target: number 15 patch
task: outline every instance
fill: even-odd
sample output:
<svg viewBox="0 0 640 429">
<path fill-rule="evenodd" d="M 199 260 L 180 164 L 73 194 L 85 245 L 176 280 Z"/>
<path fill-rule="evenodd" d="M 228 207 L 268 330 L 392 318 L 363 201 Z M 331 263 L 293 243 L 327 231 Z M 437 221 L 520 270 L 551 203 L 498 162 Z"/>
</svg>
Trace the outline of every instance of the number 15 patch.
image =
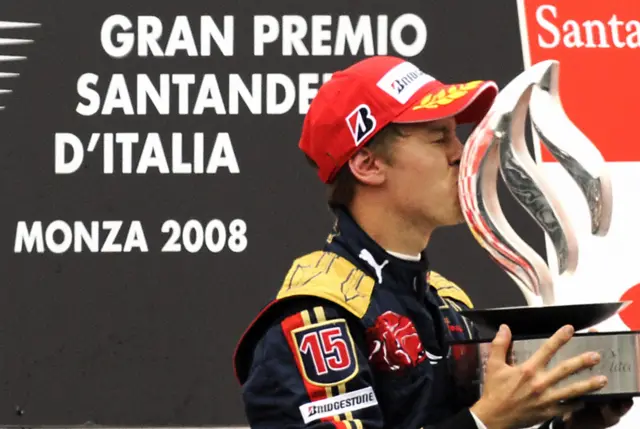
<svg viewBox="0 0 640 429">
<path fill-rule="evenodd" d="M 321 386 L 331 386 L 349 381 L 357 374 L 358 367 L 354 343 L 344 319 L 338 319 L 313 324 L 296 329 L 291 332 L 296 347 L 297 357 L 301 363 L 301 370 L 307 382 Z"/>
</svg>

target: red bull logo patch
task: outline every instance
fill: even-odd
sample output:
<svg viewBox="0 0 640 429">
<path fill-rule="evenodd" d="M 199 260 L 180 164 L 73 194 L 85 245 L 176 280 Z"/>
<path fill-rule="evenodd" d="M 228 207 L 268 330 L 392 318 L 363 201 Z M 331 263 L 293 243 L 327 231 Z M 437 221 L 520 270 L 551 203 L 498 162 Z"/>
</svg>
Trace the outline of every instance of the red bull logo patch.
<svg viewBox="0 0 640 429">
<path fill-rule="evenodd" d="M 427 352 L 424 348 L 415 327 L 409 318 L 388 311 L 377 318 L 375 324 L 367 330 L 367 340 L 370 351 L 369 362 L 378 369 L 385 371 L 397 371 L 416 366 L 429 358 L 432 364 L 443 358 Z"/>
</svg>

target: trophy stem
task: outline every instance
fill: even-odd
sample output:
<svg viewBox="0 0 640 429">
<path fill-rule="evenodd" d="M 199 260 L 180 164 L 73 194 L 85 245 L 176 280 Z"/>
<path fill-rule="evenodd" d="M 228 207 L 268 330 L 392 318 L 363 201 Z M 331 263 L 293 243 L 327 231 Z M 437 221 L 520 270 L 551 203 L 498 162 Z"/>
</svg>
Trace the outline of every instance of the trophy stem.
<svg viewBox="0 0 640 429">
<path fill-rule="evenodd" d="M 533 292 L 528 286 L 523 283 L 521 279 L 513 274 L 509 271 L 505 271 L 513 281 L 514 281 L 521 291 L 525 299 L 527 306 L 532 307 L 543 307 L 544 303 L 543 297 Z"/>
</svg>

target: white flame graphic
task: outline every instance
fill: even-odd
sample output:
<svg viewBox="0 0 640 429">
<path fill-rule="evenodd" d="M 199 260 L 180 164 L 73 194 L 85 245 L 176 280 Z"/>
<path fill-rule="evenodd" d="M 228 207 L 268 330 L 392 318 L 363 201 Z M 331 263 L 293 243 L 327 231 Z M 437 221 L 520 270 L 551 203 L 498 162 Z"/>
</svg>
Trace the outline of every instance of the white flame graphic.
<svg viewBox="0 0 640 429">
<path fill-rule="evenodd" d="M 38 23 L 22 22 L 0 21 L 0 30 L 32 28 L 42 26 Z M 0 46 L 19 45 L 31 44 L 35 41 L 31 39 L 19 38 L 10 38 L 0 37 Z M 11 78 L 15 78 L 19 77 L 19 73 L 4 71 L 0 71 L 0 95 L 12 93 L 12 89 L 4 89 L 3 86 L 5 83 L 4 79 Z M 13 55 L 0 55 L 0 67 L 4 68 L 6 63 L 26 60 L 27 56 Z M 0 110 L 4 110 L 6 108 L 5 101 L 7 100 L 0 96 Z"/>
</svg>

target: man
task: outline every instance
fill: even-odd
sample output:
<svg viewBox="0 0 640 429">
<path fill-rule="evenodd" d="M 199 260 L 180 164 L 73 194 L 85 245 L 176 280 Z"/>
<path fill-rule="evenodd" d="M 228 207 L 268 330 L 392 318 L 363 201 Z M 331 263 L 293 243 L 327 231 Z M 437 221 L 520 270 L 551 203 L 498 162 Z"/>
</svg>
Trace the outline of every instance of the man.
<svg viewBox="0 0 640 429">
<path fill-rule="evenodd" d="M 338 73 L 319 89 L 306 116 L 299 145 L 325 183 L 331 184 L 330 204 L 337 218 L 324 248 L 295 259 L 274 301 L 265 308 L 245 333 L 235 353 L 236 374 L 242 386 L 248 420 L 252 428 L 364 428 L 503 429 L 535 426 L 578 429 L 603 428 L 613 424 L 626 410 L 617 410 L 600 423 L 586 422 L 573 402 L 560 402 L 600 389 L 604 384 L 597 377 L 559 389 L 553 384 L 598 362 L 587 353 L 551 369 L 544 368 L 556 351 L 571 338 L 572 330 L 559 330 L 529 361 L 516 368 L 505 363 L 511 335 L 507 327 L 496 335 L 488 363 L 485 388 L 481 398 L 469 398 L 464 389 L 456 387 L 451 368 L 450 341 L 473 338 L 478 331 L 457 312 L 473 305 L 461 288 L 430 270 L 425 250 L 434 228 L 463 222 L 457 191 L 458 166 L 463 146 L 454 133 L 458 123 L 479 122 L 489 109 L 498 91 L 495 82 L 478 81 L 446 86 L 399 57 L 370 57 Z"/>
</svg>

